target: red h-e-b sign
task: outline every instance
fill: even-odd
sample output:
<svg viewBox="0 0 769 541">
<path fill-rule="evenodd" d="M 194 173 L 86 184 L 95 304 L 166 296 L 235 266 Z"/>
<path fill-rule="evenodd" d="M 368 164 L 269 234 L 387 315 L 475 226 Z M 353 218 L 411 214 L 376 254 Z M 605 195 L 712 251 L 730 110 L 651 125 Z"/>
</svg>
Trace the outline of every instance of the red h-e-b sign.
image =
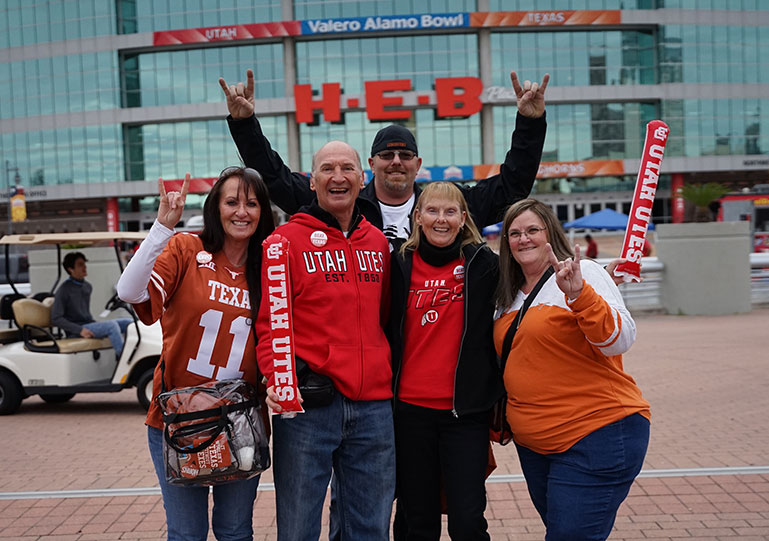
<svg viewBox="0 0 769 541">
<path fill-rule="evenodd" d="M 483 88 L 481 80 L 475 77 L 455 77 L 451 78 L 436 78 L 434 85 L 437 117 L 467 117 L 480 112 L 482 105 L 480 98 Z M 365 82 L 365 109 L 369 120 L 390 120 L 411 118 L 412 110 L 403 108 L 404 100 L 402 95 L 387 93 L 411 91 L 411 81 L 406 78 L 396 80 L 372 81 Z M 341 87 L 339 83 L 323 83 L 320 97 L 313 97 L 311 84 L 294 85 L 296 119 L 297 123 L 312 123 L 316 112 L 321 112 L 326 122 L 337 122 L 341 120 Z M 417 95 L 417 105 L 429 105 L 430 95 Z M 358 107 L 358 100 L 350 97 L 347 101 L 347 107 Z"/>
</svg>

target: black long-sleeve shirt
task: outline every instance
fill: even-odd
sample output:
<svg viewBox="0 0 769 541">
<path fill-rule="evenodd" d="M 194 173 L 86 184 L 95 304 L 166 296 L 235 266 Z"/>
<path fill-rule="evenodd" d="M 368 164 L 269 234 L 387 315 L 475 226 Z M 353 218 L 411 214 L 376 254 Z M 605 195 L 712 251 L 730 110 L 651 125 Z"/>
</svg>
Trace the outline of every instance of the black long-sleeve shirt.
<svg viewBox="0 0 769 541">
<path fill-rule="evenodd" d="M 500 173 L 479 181 L 472 187 L 461 187 L 473 219 L 477 226 L 482 227 L 499 222 L 510 204 L 528 197 L 536 178 L 542 154 L 546 132 L 546 114 L 538 118 L 529 118 L 518 113 L 509 151 L 500 167 Z M 227 118 L 230 131 L 245 165 L 258 171 L 262 176 L 269 190 L 271 200 L 286 213 L 293 214 L 301 207 L 310 204 L 315 198 L 315 192 L 311 190 L 308 177 L 301 173 L 291 171 L 285 164 L 278 153 L 273 150 L 256 117 L 252 116 L 245 119 Z M 379 229 L 383 228 L 382 215 L 373 180 L 360 192 L 356 203 L 364 217 Z M 415 184 L 414 190 L 418 199 L 421 189 Z"/>
</svg>

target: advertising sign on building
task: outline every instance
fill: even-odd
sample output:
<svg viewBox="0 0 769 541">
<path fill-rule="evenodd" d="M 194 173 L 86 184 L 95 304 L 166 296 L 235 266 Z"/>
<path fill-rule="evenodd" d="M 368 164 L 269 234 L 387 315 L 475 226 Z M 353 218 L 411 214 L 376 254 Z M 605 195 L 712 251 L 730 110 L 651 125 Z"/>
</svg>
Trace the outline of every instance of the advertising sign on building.
<svg viewBox="0 0 769 541">
<path fill-rule="evenodd" d="M 27 219 L 26 202 L 24 188 L 19 186 L 12 186 L 9 191 L 11 211 L 11 218 L 13 222 L 22 222 Z"/>
<path fill-rule="evenodd" d="M 342 96 L 340 83 L 323 83 L 319 96 L 314 96 L 312 85 L 308 84 L 294 85 L 294 97 L 297 123 L 312 123 L 316 121 L 315 115 L 320 113 L 326 122 L 340 122 L 343 108 L 364 108 L 370 121 L 395 120 L 405 120 L 410 118 L 415 107 L 434 105 L 438 118 L 459 117 L 468 117 L 480 112 L 482 107 L 481 96 L 483 89 L 482 81 L 476 77 L 451 77 L 449 78 L 435 78 L 433 90 L 412 90 L 411 81 L 407 79 L 368 81 L 364 83 L 364 103 L 356 96 Z"/>
<path fill-rule="evenodd" d="M 429 13 L 423 14 L 315 19 L 187 29 L 160 31 L 153 34 L 153 46 L 168 46 L 189 43 L 244 40 L 269 39 L 287 36 L 349 34 L 384 32 L 388 33 L 473 27 L 560 26 L 619 25 L 621 21 L 621 10 L 549 10 L 541 11 Z"/>
<path fill-rule="evenodd" d="M 467 27 L 469 22 L 469 13 L 450 13 L 448 14 L 417 14 L 411 15 L 377 16 L 334 19 L 317 19 L 301 21 L 302 35 L 310 35 L 340 33 L 395 31 L 425 29 L 438 29 Z"/>
</svg>

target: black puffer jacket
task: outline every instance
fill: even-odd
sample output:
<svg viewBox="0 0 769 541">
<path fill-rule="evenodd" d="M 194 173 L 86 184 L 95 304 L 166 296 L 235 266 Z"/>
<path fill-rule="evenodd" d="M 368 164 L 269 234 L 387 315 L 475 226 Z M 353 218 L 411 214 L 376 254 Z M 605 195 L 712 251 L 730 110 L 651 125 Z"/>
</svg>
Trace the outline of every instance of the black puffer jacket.
<svg viewBox="0 0 769 541">
<path fill-rule="evenodd" d="M 466 245 L 462 250 L 465 269 L 464 308 L 464 321 L 459 356 L 455 375 L 453 414 L 457 416 L 489 410 L 505 391 L 493 341 L 493 318 L 495 307 L 494 293 L 498 282 L 498 256 L 485 245 Z M 392 267 L 391 278 L 392 300 L 388 336 L 392 351 L 394 393 L 397 398 L 404 346 L 404 331 L 405 313 L 411 279 L 413 251 L 408 251 L 403 255 L 395 250 L 392 254 Z"/>
</svg>

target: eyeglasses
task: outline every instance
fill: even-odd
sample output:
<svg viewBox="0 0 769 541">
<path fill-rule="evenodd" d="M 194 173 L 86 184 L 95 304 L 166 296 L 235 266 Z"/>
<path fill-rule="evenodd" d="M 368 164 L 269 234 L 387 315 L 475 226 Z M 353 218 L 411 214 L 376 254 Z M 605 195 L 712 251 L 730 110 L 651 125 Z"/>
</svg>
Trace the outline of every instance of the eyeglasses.
<svg viewBox="0 0 769 541">
<path fill-rule="evenodd" d="M 383 151 L 376 154 L 379 158 L 385 161 L 392 161 L 397 154 L 401 161 L 410 161 L 416 157 L 416 153 L 408 150 L 397 150 L 395 151 Z"/>
<path fill-rule="evenodd" d="M 531 239 L 539 234 L 540 232 L 545 231 L 546 228 L 533 226 L 528 228 L 524 231 L 520 231 L 514 230 L 508 232 L 506 236 L 512 241 L 519 242 L 521 238 L 521 236 L 525 234 L 527 238 Z"/>
</svg>

